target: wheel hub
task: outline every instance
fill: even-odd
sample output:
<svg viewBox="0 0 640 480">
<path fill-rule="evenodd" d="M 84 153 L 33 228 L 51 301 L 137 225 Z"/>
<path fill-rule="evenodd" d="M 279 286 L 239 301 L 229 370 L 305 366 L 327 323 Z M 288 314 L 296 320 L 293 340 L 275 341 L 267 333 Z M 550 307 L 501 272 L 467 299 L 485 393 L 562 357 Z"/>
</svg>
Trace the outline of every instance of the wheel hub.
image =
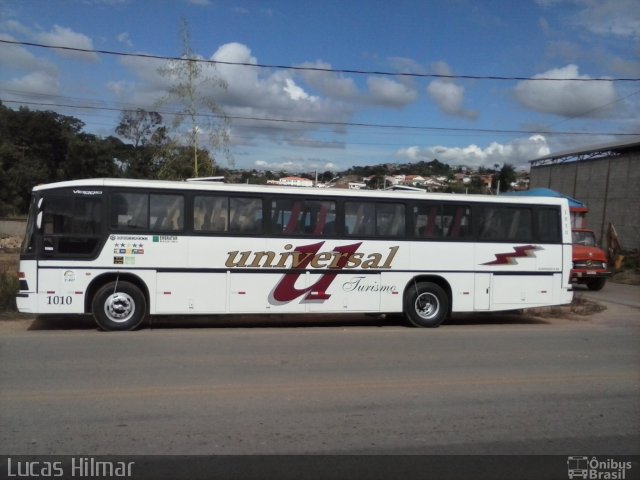
<svg viewBox="0 0 640 480">
<path fill-rule="evenodd" d="M 124 322 L 131 318 L 135 311 L 135 303 L 132 298 L 132 297 L 125 293 L 119 292 L 110 296 L 105 303 L 105 312 L 109 319 L 115 322 Z"/>
<path fill-rule="evenodd" d="M 422 293 L 416 298 L 415 305 L 415 311 L 421 318 L 426 319 L 431 319 L 435 317 L 438 313 L 440 308 L 438 298 L 434 294 L 430 293 Z"/>
</svg>

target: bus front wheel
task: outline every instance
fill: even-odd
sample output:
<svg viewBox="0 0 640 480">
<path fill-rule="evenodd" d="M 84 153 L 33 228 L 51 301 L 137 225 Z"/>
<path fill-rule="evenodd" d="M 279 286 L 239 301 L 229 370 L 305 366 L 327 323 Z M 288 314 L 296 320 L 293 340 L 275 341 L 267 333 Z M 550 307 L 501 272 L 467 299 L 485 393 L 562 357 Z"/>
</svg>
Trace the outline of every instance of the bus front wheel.
<svg viewBox="0 0 640 480">
<path fill-rule="evenodd" d="M 94 297 L 92 303 L 92 311 L 95 321 L 101 329 L 108 331 L 115 331 L 132 330 L 139 326 L 146 314 L 146 302 L 145 297 L 138 287 L 129 282 L 123 281 L 112 281 L 100 288 Z"/>
<path fill-rule="evenodd" d="M 449 313 L 449 299 L 447 294 L 442 287 L 434 283 L 428 282 L 421 282 L 409 286 L 405 294 L 404 303 L 404 313 L 406 318 L 413 326 L 434 328 L 439 326 L 447 317 Z"/>
</svg>

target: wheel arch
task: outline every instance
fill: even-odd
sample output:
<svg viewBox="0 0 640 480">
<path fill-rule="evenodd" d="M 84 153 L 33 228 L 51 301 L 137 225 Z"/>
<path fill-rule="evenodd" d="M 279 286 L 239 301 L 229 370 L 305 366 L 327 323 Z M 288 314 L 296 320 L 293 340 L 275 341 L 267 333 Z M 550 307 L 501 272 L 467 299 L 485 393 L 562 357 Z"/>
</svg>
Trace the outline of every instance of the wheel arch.
<svg viewBox="0 0 640 480">
<path fill-rule="evenodd" d="M 439 286 L 444 290 L 447 295 L 449 299 L 449 309 L 448 313 L 450 314 L 452 310 L 452 302 L 453 304 L 452 291 L 451 286 L 447 280 L 441 276 L 432 274 L 422 274 L 414 277 L 408 282 L 403 291 L 403 298 L 407 297 L 406 296 L 407 289 L 414 288 L 415 283 L 429 282 L 433 283 Z"/>
<path fill-rule="evenodd" d="M 142 293 L 145 297 L 145 300 L 147 304 L 147 309 L 149 309 L 150 295 L 146 282 L 137 275 L 130 272 L 108 272 L 99 275 L 92 280 L 87 289 L 85 297 L 84 307 L 85 313 L 92 313 L 91 305 L 94 297 L 100 288 L 112 281 L 126 281 L 136 286 Z"/>
</svg>

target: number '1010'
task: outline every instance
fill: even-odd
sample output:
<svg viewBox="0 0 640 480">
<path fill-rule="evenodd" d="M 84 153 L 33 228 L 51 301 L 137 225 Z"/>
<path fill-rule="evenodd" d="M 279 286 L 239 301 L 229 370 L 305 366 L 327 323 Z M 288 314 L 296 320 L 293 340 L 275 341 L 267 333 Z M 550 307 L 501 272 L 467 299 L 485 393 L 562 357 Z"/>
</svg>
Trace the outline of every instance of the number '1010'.
<svg viewBox="0 0 640 480">
<path fill-rule="evenodd" d="M 70 305 L 72 302 L 72 297 L 70 296 L 47 296 L 47 304 L 50 305 Z"/>
</svg>

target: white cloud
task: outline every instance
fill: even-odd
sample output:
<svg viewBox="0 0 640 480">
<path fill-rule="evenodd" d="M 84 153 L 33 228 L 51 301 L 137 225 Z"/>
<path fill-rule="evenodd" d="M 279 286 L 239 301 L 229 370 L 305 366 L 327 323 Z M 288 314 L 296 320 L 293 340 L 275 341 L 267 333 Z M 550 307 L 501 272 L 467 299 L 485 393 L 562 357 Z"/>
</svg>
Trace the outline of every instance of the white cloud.
<svg viewBox="0 0 640 480">
<path fill-rule="evenodd" d="M 106 84 L 107 89 L 113 93 L 116 97 L 122 97 L 133 90 L 134 84 L 124 81 L 111 81 Z"/>
<path fill-rule="evenodd" d="M 252 168 L 265 171 L 269 170 L 274 171 L 299 172 L 308 172 L 316 170 L 320 173 L 327 171 L 334 171 L 338 170 L 338 166 L 332 162 L 329 162 L 317 159 L 310 159 L 299 158 L 295 159 L 290 159 L 279 161 L 272 161 L 268 162 L 263 160 L 256 160 L 252 166 Z"/>
<path fill-rule="evenodd" d="M 464 109 L 463 105 L 464 99 L 464 87 L 453 83 L 447 80 L 438 79 L 431 82 L 427 88 L 427 92 L 433 101 L 434 101 L 441 111 L 449 115 L 472 119 L 478 118 L 477 112 Z"/>
<path fill-rule="evenodd" d="M 397 81 L 383 77 L 369 77 L 367 80 L 368 89 L 371 96 L 370 99 L 373 104 L 396 108 L 401 108 L 415 101 L 417 97 L 417 92 L 409 86 Z"/>
<path fill-rule="evenodd" d="M 465 165 L 470 167 L 491 166 L 497 163 L 502 164 L 507 163 L 515 166 L 524 165 L 530 160 L 549 154 L 550 150 L 545 137 L 540 135 L 534 135 L 526 139 L 521 139 L 505 144 L 494 142 L 484 148 L 474 145 L 469 145 L 465 147 L 452 147 L 436 146 L 425 148 L 414 146 L 398 150 L 395 155 L 412 161 L 430 161 L 436 159 L 450 165 Z"/>
<path fill-rule="evenodd" d="M 578 24 L 593 33 L 603 36 L 612 36 L 640 40 L 640 11 L 637 0 L 600 0 L 595 2 L 584 2 L 580 4 L 584 7 L 575 18 Z"/>
<path fill-rule="evenodd" d="M 578 116 L 593 117 L 600 117 L 607 116 L 612 110 L 607 106 L 618 99 L 612 82 L 604 81 L 532 81 L 526 80 L 518 83 L 514 89 L 516 98 L 522 105 L 539 112 L 549 113 L 564 117 L 574 117 Z M 572 78 L 589 79 L 589 75 L 580 75 L 576 65 L 571 64 L 561 68 L 553 69 L 534 76 L 533 78 L 567 79 Z"/>
<path fill-rule="evenodd" d="M 14 20 L 8 20 L 0 23 L 0 28 L 7 31 L 17 33 L 23 35 L 31 35 L 31 30 L 27 27 L 22 24 L 18 21 Z"/>
<path fill-rule="evenodd" d="M 5 70 L 14 69 L 25 71 L 39 71 L 48 73 L 50 75 L 54 75 L 59 71 L 53 64 L 45 60 L 37 58 L 28 50 L 20 45 L 8 44 L 4 44 L 0 49 L 0 63 Z M 12 36 L 0 33 L 0 39 L 11 41 L 16 41 Z"/>
<path fill-rule="evenodd" d="M 331 72 L 308 70 L 304 70 L 297 73 L 308 85 L 317 90 L 322 94 L 338 100 L 355 100 L 359 94 L 355 82 L 350 78 L 345 77 L 341 74 Z M 314 62 L 306 62 L 300 65 L 300 67 L 324 69 L 331 69 L 332 65 L 325 62 L 318 61 Z"/>
<path fill-rule="evenodd" d="M 542 7 L 551 9 L 563 4 L 575 5 L 579 11 L 571 13 L 570 24 L 583 30 L 606 37 L 610 36 L 622 38 L 640 39 L 640 11 L 637 0 L 600 0 L 596 1 L 588 0 L 535 0 Z"/>
<path fill-rule="evenodd" d="M 288 94 L 291 99 L 295 101 L 306 100 L 315 101 L 319 98 L 311 96 L 304 91 L 304 89 L 299 86 L 290 78 L 286 78 L 285 81 L 286 86 L 284 87 L 284 91 Z"/>
<path fill-rule="evenodd" d="M 127 46 L 132 47 L 133 45 L 132 41 L 131 41 L 129 33 L 125 32 L 122 32 L 117 35 L 117 40 Z"/>
<path fill-rule="evenodd" d="M 479 114 L 475 111 L 464 109 L 464 87 L 455 83 L 452 79 L 443 78 L 439 78 L 434 80 L 427 86 L 426 90 L 429 96 L 435 103 L 442 112 L 448 115 L 470 119 L 476 119 Z M 452 72 L 449 66 L 445 62 L 439 61 L 432 64 L 432 68 L 437 75 L 450 76 Z"/>
<path fill-rule="evenodd" d="M 286 70 L 252 68 L 246 65 L 258 64 L 247 45 L 235 42 L 221 45 L 209 58 L 214 61 L 234 63 L 202 64 L 202 78 L 218 78 L 224 81 L 226 88 L 220 87 L 220 82 L 212 81 L 200 85 L 200 94 L 213 98 L 227 115 L 233 117 L 232 145 L 252 145 L 258 138 L 267 138 L 271 141 L 298 145 L 315 143 L 307 134 L 319 128 L 314 122 L 330 120 L 340 122 L 349 121 L 353 105 L 310 94 L 302 81 L 305 77 Z M 134 74 L 135 82 L 124 84 L 116 82 L 109 85 L 110 90 L 118 94 L 121 102 L 151 106 L 159 99 L 166 95 L 171 79 L 159 75 L 157 71 L 162 62 L 126 57 L 119 61 Z M 341 148 L 341 142 L 321 142 L 333 148 Z M 265 121 L 265 119 L 277 119 L 286 121 Z M 162 109 L 170 109 L 170 104 Z"/>
<path fill-rule="evenodd" d="M 93 43 L 90 38 L 83 34 L 75 32 L 68 28 L 54 25 L 52 32 L 44 32 L 34 35 L 35 39 L 39 42 L 45 44 L 50 45 L 89 50 L 93 50 Z M 60 55 L 73 58 L 91 61 L 98 61 L 97 54 L 89 52 L 78 52 L 56 49 L 55 52 Z"/>
<path fill-rule="evenodd" d="M 8 90 L 13 90 L 18 93 L 11 95 L 15 98 L 20 97 L 20 94 L 26 94 L 27 100 L 33 100 L 32 94 L 38 95 L 39 101 L 48 96 L 52 97 L 59 94 L 60 88 L 58 77 L 45 72 L 33 72 L 21 77 L 0 84 L 2 88 Z"/>
<path fill-rule="evenodd" d="M 424 74 L 427 73 L 426 69 L 420 64 L 414 60 L 409 58 L 403 57 L 389 57 L 388 61 L 393 68 L 399 73 L 407 74 L 410 73 Z"/>
</svg>

